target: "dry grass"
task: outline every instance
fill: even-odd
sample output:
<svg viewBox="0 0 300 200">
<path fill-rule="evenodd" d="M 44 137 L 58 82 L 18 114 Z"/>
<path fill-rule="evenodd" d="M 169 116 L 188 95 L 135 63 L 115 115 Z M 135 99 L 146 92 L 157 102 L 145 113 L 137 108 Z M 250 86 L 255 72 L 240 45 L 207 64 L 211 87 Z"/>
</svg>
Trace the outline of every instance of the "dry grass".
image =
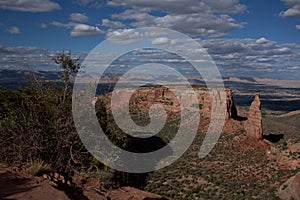
<svg viewBox="0 0 300 200">
<path fill-rule="evenodd" d="M 32 175 L 36 176 L 40 176 L 49 172 L 52 170 L 51 165 L 44 162 L 45 161 L 39 160 L 34 160 L 36 161 L 31 161 L 28 168 L 27 167 L 27 172 Z"/>
</svg>

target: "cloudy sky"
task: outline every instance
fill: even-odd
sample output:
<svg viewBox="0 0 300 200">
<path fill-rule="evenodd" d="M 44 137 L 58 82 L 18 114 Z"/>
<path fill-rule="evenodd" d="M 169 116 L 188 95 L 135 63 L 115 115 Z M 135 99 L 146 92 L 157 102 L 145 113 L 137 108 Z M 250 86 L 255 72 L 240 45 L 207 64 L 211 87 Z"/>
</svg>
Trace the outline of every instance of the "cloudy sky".
<svg viewBox="0 0 300 200">
<path fill-rule="evenodd" d="M 300 79 L 300 0 L 168 0 L 72 0 L 68 1 L 46 0 L 0 0 L 0 10 L 1 14 L 0 25 L 0 63 L 1 69 L 23 69 L 30 68 L 36 70 L 51 70 L 56 68 L 52 66 L 50 58 L 56 53 L 63 50 L 70 50 L 79 54 L 85 55 L 102 41 L 108 38 L 116 38 L 123 41 L 130 41 L 139 36 L 133 28 L 152 26 L 172 29 L 186 34 L 199 42 L 210 54 L 220 69 L 223 76 L 256 77 L 265 77 L 287 79 Z"/>
</svg>

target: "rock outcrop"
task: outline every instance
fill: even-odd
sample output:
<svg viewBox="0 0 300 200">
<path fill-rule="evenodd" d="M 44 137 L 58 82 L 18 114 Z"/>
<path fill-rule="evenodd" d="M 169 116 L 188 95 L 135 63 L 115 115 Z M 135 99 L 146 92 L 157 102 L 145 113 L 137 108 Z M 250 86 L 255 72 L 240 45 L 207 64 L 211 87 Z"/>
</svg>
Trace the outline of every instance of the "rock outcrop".
<svg viewBox="0 0 300 200">
<path fill-rule="evenodd" d="M 300 153 L 300 143 L 295 143 L 294 144 L 290 144 L 289 143 L 288 148 L 291 153 Z"/>
<path fill-rule="evenodd" d="M 226 118 L 229 119 L 237 119 L 238 115 L 237 109 L 234 101 L 233 96 L 232 90 L 227 90 L 226 94 L 227 94 L 226 102 L 227 106 L 227 113 Z"/>
<path fill-rule="evenodd" d="M 150 87 L 146 88 L 141 88 L 135 91 L 131 97 L 131 102 L 134 105 L 138 105 L 139 108 L 143 110 L 147 110 L 151 105 L 159 103 L 159 104 L 163 104 L 167 112 L 176 113 L 180 112 L 180 104 L 178 100 L 172 91 L 167 88 L 161 87 Z M 207 118 L 211 117 L 212 102 L 214 102 L 211 98 L 219 98 L 223 95 L 226 95 L 226 111 L 220 110 L 220 112 L 226 112 L 226 119 L 237 119 L 237 109 L 234 102 L 232 92 L 230 89 L 225 89 L 225 91 L 219 90 L 208 91 L 207 88 L 198 87 L 200 88 L 194 88 L 195 94 L 197 95 L 198 105 L 200 109 L 201 115 Z M 184 95 L 185 104 L 193 107 L 193 95 L 183 89 L 179 87 L 176 89 L 181 90 L 179 98 L 180 100 Z M 111 103 L 110 105 L 111 92 L 99 98 L 102 98 L 108 107 L 107 109 L 110 110 Z M 115 106 L 122 108 L 126 102 L 123 98 L 118 98 Z M 133 92 L 128 89 L 123 89 L 125 90 L 116 91 L 121 97 L 124 96 L 128 93 Z M 95 104 L 96 100 L 94 99 L 92 103 Z M 225 94 L 221 94 L 221 92 L 225 92 Z"/>
<path fill-rule="evenodd" d="M 256 94 L 255 98 L 251 105 L 249 110 L 248 117 L 247 121 L 245 123 L 244 128 L 246 132 L 246 136 L 249 138 L 258 140 L 262 140 L 263 133 L 262 120 L 261 106 L 260 95 L 258 94 Z"/>
<path fill-rule="evenodd" d="M 297 174 L 289 179 L 283 184 L 280 187 L 277 192 L 277 195 L 282 199 L 289 199 L 300 200 L 300 172 L 297 173 Z"/>
<path fill-rule="evenodd" d="M 130 187 L 123 187 L 118 189 L 110 191 L 110 197 L 111 199 L 126 200 L 148 200 L 152 199 L 159 200 L 171 200 L 170 198 L 166 198 L 159 195 L 144 191 L 142 191 L 138 189 Z"/>
<path fill-rule="evenodd" d="M 268 158 L 268 159 L 276 161 L 277 165 L 277 168 L 281 170 L 296 170 L 300 168 L 300 159 L 292 155 L 298 154 L 300 153 L 300 149 L 296 149 L 299 147 L 297 147 L 299 143 L 295 143 L 297 144 L 288 145 L 288 146 L 286 149 L 282 149 L 273 145 L 268 150 L 267 148 L 266 154 Z"/>
<path fill-rule="evenodd" d="M 148 199 L 165 200 L 171 200 L 171 198 L 166 198 L 160 195 L 144 191 L 131 187 L 123 187 L 110 190 L 105 190 L 103 187 L 103 183 L 97 178 L 87 178 L 76 176 L 74 180 L 75 187 L 70 187 L 64 184 L 64 187 L 60 187 L 54 180 L 50 180 L 47 175 L 40 177 L 32 176 L 27 172 L 25 167 L 19 168 L 0 165 L 0 199 L 30 200 L 68 200 L 73 199 L 96 200 L 105 200 L 109 199 L 114 200 L 144 200 Z M 55 173 L 59 179 L 64 178 L 56 173 Z"/>
</svg>

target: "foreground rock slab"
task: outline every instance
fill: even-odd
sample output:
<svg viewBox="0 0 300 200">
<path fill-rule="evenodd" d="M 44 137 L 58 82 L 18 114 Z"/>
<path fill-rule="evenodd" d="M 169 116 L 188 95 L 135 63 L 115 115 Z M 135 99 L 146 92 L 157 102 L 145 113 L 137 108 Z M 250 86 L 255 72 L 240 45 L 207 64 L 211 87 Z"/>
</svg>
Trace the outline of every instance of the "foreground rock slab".
<svg viewBox="0 0 300 200">
<path fill-rule="evenodd" d="M 41 200 L 39 199 L 48 200 L 54 200 L 52 199 L 61 200 L 69 200 L 69 198 L 64 192 L 57 189 L 52 186 L 50 180 L 45 180 L 41 177 L 32 177 L 17 173 L 12 172 L 4 168 L 0 168 L 0 199 L 4 199 L 27 200 Z"/>
<path fill-rule="evenodd" d="M 65 190 L 58 189 L 56 184 L 52 181 L 47 178 L 41 177 L 36 177 L 26 173 L 26 169 L 22 169 L 3 166 L 0 165 L 0 199 L 29 200 L 144 200 L 148 199 L 157 200 L 170 200 L 159 195 L 148 192 L 143 191 L 132 187 L 124 187 L 116 189 L 109 191 L 100 191 L 99 186 L 99 180 L 95 178 L 89 178 L 85 184 L 75 189 L 70 188 Z"/>
</svg>

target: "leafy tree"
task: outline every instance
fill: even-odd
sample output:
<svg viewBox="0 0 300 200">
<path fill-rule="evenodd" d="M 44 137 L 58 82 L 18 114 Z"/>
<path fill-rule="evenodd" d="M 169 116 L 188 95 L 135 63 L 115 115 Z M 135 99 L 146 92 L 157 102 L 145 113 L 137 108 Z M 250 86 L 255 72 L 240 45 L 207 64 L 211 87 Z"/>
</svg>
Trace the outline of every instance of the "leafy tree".
<svg viewBox="0 0 300 200">
<path fill-rule="evenodd" d="M 55 56 L 53 59 L 56 64 L 60 65 L 60 66 L 63 71 L 62 77 L 62 81 L 69 85 L 73 79 L 74 79 L 76 74 L 79 70 L 81 68 L 81 64 L 79 63 L 80 57 L 80 56 L 74 58 L 72 55 L 71 51 L 70 50 L 67 54 L 63 51 Z"/>
<path fill-rule="evenodd" d="M 73 82 L 76 75 L 81 67 L 81 64 L 79 63 L 80 59 L 80 56 L 76 57 L 73 57 L 71 51 L 70 51 L 67 53 L 66 54 L 63 50 L 62 52 L 58 54 L 54 57 L 52 58 L 55 63 L 59 65 L 62 70 L 63 70 L 61 80 L 64 82 L 65 86 L 64 96 L 63 101 L 65 101 L 67 91 L 70 87 L 71 86 L 71 82 Z"/>
</svg>

